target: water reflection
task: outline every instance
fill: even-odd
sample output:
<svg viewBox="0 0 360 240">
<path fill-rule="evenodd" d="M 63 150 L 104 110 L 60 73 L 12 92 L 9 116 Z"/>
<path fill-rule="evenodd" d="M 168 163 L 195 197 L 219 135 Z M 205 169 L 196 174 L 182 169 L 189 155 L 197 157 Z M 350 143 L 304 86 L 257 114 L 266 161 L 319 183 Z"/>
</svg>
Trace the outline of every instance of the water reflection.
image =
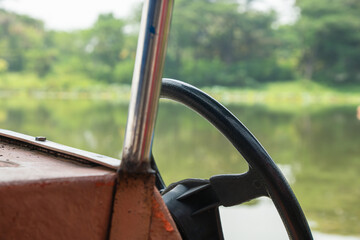
<svg viewBox="0 0 360 240">
<path fill-rule="evenodd" d="M 316 224 L 312 228 L 328 234 L 347 235 L 360 235 L 360 206 L 357 201 L 360 197 L 360 166 L 359 155 L 360 122 L 354 116 L 354 106 L 330 108 L 305 108 L 289 112 L 278 112 L 259 105 L 253 106 L 228 106 L 234 113 L 254 134 L 284 171 L 297 195 L 307 217 Z M 49 140 L 118 158 L 120 155 L 127 116 L 127 105 L 115 102 L 83 100 L 79 101 L 18 99 L 14 100 L 1 99 L 0 108 L 0 127 L 32 135 L 45 135 Z M 207 178 L 215 174 L 245 172 L 248 167 L 244 160 L 222 135 L 203 119 L 184 107 L 167 102 L 161 104 L 156 129 L 154 144 L 154 154 L 164 178 L 167 183 L 190 177 Z M 262 205 L 257 203 L 253 208 Z"/>
<path fill-rule="evenodd" d="M 305 109 L 290 113 L 270 111 L 263 106 L 242 107 L 238 106 L 230 106 L 230 108 L 255 135 L 278 164 L 290 167 L 292 187 L 297 195 L 307 217 L 318 224 L 313 228 L 330 233 L 360 235 L 360 205 L 356 203 L 360 197 L 360 184 L 359 179 L 360 168 L 359 153 L 360 124 L 353 116 L 353 106 L 313 110 Z M 159 122 L 161 129 L 157 133 L 154 152 L 166 153 L 158 159 L 160 166 L 172 175 L 165 177 L 172 180 L 184 177 L 208 177 L 212 174 L 228 172 L 241 172 L 245 167 L 235 151 L 229 145 L 226 140 L 204 121 L 186 111 L 181 114 L 180 120 L 172 121 L 170 117 L 165 118 L 166 113 L 173 113 L 177 107 L 173 106 L 166 106 L 161 109 L 162 113 Z M 169 137 L 169 132 L 176 132 L 170 142 L 176 142 L 176 144 L 166 144 L 166 148 L 163 144 L 162 137 Z M 189 136 L 184 139 L 180 137 L 180 141 L 175 141 L 179 133 Z M 192 164 L 188 164 L 190 153 L 193 157 Z M 169 159 L 164 156 L 174 156 Z M 183 173 L 180 169 L 186 169 Z M 161 161 L 165 158 L 166 162 Z"/>
<path fill-rule="evenodd" d="M 251 205 L 243 205 L 238 207 L 224 208 L 225 207 L 220 208 L 221 220 L 223 228 L 225 239 L 228 240 L 247 239 L 258 240 L 268 239 L 285 240 L 289 239 L 284 226 L 278 214 L 276 209 L 270 200 L 263 197 L 255 206 Z M 359 240 L 360 237 L 352 236 L 343 236 L 335 234 L 328 234 L 312 230 L 312 232 L 314 239 L 319 240 Z M 310 226 L 314 227 L 315 222 L 310 222 Z"/>
</svg>

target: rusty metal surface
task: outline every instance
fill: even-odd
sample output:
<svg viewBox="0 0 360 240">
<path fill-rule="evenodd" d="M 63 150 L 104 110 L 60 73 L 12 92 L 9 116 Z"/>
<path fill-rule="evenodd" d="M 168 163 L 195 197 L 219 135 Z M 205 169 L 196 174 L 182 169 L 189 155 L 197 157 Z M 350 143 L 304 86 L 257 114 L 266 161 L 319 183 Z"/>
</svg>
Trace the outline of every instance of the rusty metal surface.
<svg viewBox="0 0 360 240">
<path fill-rule="evenodd" d="M 112 205 L 113 188 L 115 180 L 115 174 L 110 175 L 43 180 L 39 180 L 22 182 L 2 182 L 0 185 L 0 239 L 94 239 L 106 239 L 110 220 L 110 216 Z"/>
<path fill-rule="evenodd" d="M 3 141 L 7 139 L 17 141 L 19 145 L 26 145 L 31 148 L 36 149 L 40 151 L 46 152 L 54 154 L 61 154 L 65 157 L 72 157 L 76 158 L 80 160 L 88 161 L 94 163 L 107 167 L 114 169 L 118 169 L 120 165 L 120 160 L 102 155 L 82 150 L 74 148 L 46 140 L 46 137 L 34 137 L 27 135 L 7 130 L 0 129 L 0 137 Z"/>
<path fill-rule="evenodd" d="M 158 240 L 177 240 L 182 239 L 178 230 L 160 194 L 156 188 L 154 188 L 154 194 L 152 200 L 152 217 L 150 229 L 150 235 L 149 239 Z"/>
<path fill-rule="evenodd" d="M 114 170 L 85 161 L 76 161 L 44 152 L 39 151 L 0 140 L 0 239 L 121 239 L 181 239 L 174 223 L 162 199 L 154 185 L 154 177 L 153 173 L 127 174 L 122 173 L 118 175 Z"/>
<path fill-rule="evenodd" d="M 173 240 L 181 239 L 180 235 L 173 220 L 164 203 L 158 191 L 154 185 L 154 175 L 147 173 L 124 173 L 120 172 L 118 183 L 116 189 L 112 220 L 110 234 L 110 240 L 132 239 L 136 240 L 151 239 L 168 239 Z"/>
<path fill-rule="evenodd" d="M 108 231 L 116 173 L 111 169 L 66 159 L 16 145 L 0 141 L 0 239 L 106 239 Z"/>
<path fill-rule="evenodd" d="M 152 203 L 152 198 L 155 178 L 153 174 L 147 173 L 133 173 L 129 174 L 120 172 L 114 199 L 113 212 L 110 235 L 110 240 L 127 239 L 139 240 L 148 239 L 150 230 Z"/>
<path fill-rule="evenodd" d="M 38 180 L 43 179 L 53 179 L 70 177 L 97 176 L 101 176 L 109 174 L 113 175 L 116 173 L 112 170 L 104 167 L 91 164 L 86 164 L 82 162 L 71 161 L 68 159 L 51 155 L 24 147 L 0 141 L 0 184 L 4 184 L 6 182 Z"/>
</svg>

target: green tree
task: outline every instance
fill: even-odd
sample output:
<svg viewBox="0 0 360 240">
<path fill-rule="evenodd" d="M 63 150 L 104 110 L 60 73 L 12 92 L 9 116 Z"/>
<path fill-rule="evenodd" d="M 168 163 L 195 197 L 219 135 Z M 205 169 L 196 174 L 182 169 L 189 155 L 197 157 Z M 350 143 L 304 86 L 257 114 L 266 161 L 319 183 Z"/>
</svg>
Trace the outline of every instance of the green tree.
<svg viewBox="0 0 360 240">
<path fill-rule="evenodd" d="M 39 77 L 43 77 L 49 73 L 50 72 L 53 65 L 54 60 L 56 56 L 56 52 L 50 50 L 44 49 L 38 50 L 40 49 L 34 49 L 36 50 L 31 50 L 26 53 L 26 62 L 27 68 L 31 71 L 36 73 Z"/>
<path fill-rule="evenodd" d="M 37 49 L 42 47 L 43 42 L 42 42 L 44 34 L 43 23 L 37 20 L 26 16 L 8 12 L 0 9 L 0 58 L 4 59 L 8 62 L 9 66 L 9 71 L 21 71 L 25 69 L 26 65 L 26 52 L 32 49 Z"/>
<path fill-rule="evenodd" d="M 88 31 L 88 41 L 85 47 L 85 51 L 91 56 L 91 60 L 88 64 L 87 70 L 94 74 L 96 78 L 105 81 L 110 82 L 114 82 L 113 75 L 115 68 L 117 64 L 121 59 L 121 53 L 123 49 L 125 40 L 125 35 L 124 31 L 125 23 L 123 20 L 115 18 L 112 13 L 108 14 L 103 14 L 98 17 L 98 19 L 93 28 Z"/>
<path fill-rule="evenodd" d="M 301 9 L 301 17 L 296 25 L 302 44 L 302 55 L 300 65 L 303 74 L 306 78 L 311 79 L 335 83 L 360 83 L 360 2 L 357 0 L 345 0 L 341 1 L 335 0 L 320 0 L 316 1 L 306 0 L 297 0 L 296 5 Z"/>
<path fill-rule="evenodd" d="M 277 62 L 274 49 L 279 45 L 273 27 L 277 15 L 273 12 L 260 12 L 250 8 L 249 4 L 243 5 L 237 1 L 203 0 L 190 1 L 180 0 L 176 2 L 168 51 L 168 57 L 165 70 L 166 75 L 178 76 L 187 81 L 200 85 L 242 85 L 265 81 L 287 79 L 291 78 L 292 74 L 284 74 Z"/>
<path fill-rule="evenodd" d="M 50 72 L 55 58 L 54 51 L 49 51 L 49 47 L 46 41 L 47 33 L 44 29 L 43 22 L 30 17 L 9 12 L 0 9 L 0 58 L 3 58 L 8 64 L 8 70 L 15 72 L 28 71 L 36 73 L 41 77 L 45 76 L 46 74 Z"/>
</svg>

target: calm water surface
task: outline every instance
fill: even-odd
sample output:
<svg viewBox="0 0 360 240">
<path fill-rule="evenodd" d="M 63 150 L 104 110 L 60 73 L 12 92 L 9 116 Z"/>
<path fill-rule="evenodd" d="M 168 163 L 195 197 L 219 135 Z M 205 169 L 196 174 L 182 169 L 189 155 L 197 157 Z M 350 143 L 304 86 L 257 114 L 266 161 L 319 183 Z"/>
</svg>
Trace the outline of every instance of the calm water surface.
<svg viewBox="0 0 360 240">
<path fill-rule="evenodd" d="M 333 108 L 311 107 L 295 107 L 290 111 L 274 111 L 260 105 L 253 106 L 228 106 L 231 111 L 245 124 L 259 140 L 282 170 L 290 183 L 309 221 L 317 239 L 360 239 L 360 122 L 356 117 L 356 106 L 346 106 Z M 56 100 L 2 99 L 0 106 L 0 127 L 31 135 L 45 135 L 49 140 L 114 157 L 120 157 L 127 115 L 127 104 L 107 101 L 76 100 Z M 162 101 L 157 121 L 153 152 L 162 174 L 167 184 L 186 178 L 208 178 L 214 174 L 239 173 L 247 171 L 247 165 L 243 159 L 225 138 L 203 119 L 182 106 Z M 250 236 L 244 239 L 287 239 L 285 231 L 273 206 L 265 199 L 259 199 L 251 204 L 222 210 L 225 233 L 228 239 L 236 239 L 240 236 Z M 261 224 L 263 231 L 259 231 L 258 224 Z"/>
</svg>

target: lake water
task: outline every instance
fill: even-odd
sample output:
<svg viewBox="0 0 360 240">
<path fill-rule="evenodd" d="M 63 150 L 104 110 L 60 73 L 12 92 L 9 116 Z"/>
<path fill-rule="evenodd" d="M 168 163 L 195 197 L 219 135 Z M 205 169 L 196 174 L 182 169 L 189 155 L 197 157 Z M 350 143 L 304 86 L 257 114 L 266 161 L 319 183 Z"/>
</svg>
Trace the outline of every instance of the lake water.
<svg viewBox="0 0 360 240">
<path fill-rule="evenodd" d="M 356 106 L 323 107 L 319 106 L 295 106 L 287 110 L 278 111 L 262 105 L 232 105 L 228 108 L 241 120 L 258 139 L 280 167 L 290 183 L 308 219 L 317 239 L 360 239 L 360 122 L 356 117 Z M 19 99 L 2 99 L 0 106 L 0 128 L 7 129 L 31 135 L 44 135 L 50 140 L 74 147 L 118 158 L 120 157 L 127 115 L 127 104 L 114 101 L 76 100 L 58 100 L 17 98 Z M 239 173 L 247 171 L 247 164 L 237 152 L 218 131 L 196 114 L 182 106 L 168 102 L 162 102 L 160 106 L 155 135 L 153 152 L 166 184 L 186 178 L 208 178 L 214 174 Z M 268 199 L 260 199 L 245 205 L 221 209 L 226 239 L 237 239 L 242 235 L 247 239 L 288 239 L 274 207 Z"/>
</svg>

